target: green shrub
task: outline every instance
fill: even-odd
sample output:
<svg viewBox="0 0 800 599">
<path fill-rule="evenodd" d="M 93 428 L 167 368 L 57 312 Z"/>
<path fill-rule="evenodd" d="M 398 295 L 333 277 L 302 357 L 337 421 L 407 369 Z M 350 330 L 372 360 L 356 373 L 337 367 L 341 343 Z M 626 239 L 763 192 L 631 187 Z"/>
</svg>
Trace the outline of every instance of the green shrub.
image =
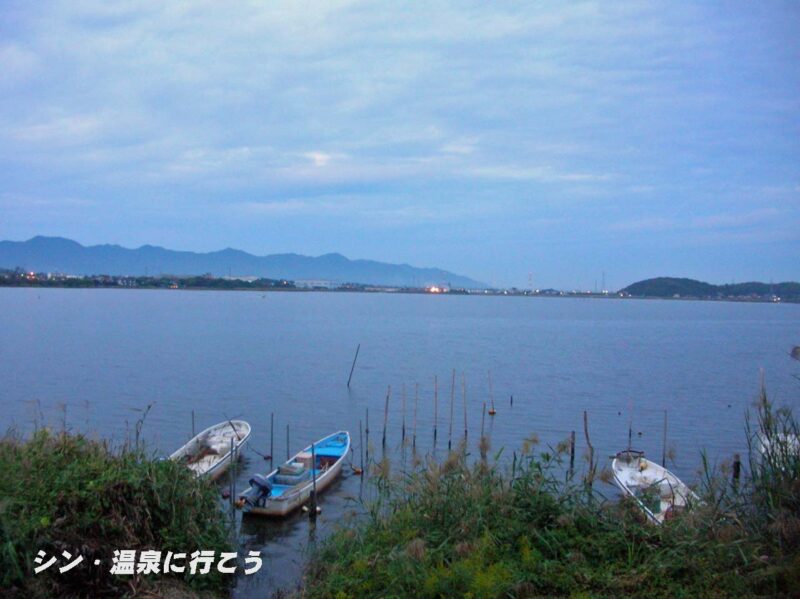
<svg viewBox="0 0 800 599">
<path fill-rule="evenodd" d="M 656 527 L 645 520 L 633 501 L 608 502 L 587 483 L 564 476 L 563 445 L 555 450 L 515 459 L 511 472 L 482 459 L 472 464 L 462 451 L 452 453 L 442 465 L 432 461 L 400 479 L 391 479 L 383 465 L 375 480 L 378 500 L 368 506 L 366 518 L 354 529 L 340 530 L 321 546 L 308 571 L 303 595 L 310 597 L 422 597 L 630 596 L 657 597 L 791 595 L 800 586 L 799 459 L 785 444 L 773 444 L 774 455 L 752 456 L 749 471 L 735 487 L 728 474 L 707 469 L 703 493 L 705 505 Z M 764 396 L 758 411 L 759 435 L 774 439 L 788 439 L 798 431 L 789 411 L 772 411 Z"/>
<path fill-rule="evenodd" d="M 185 468 L 171 461 L 150 459 L 141 450 L 123 449 L 114 452 L 104 444 L 79 436 L 51 433 L 41 429 L 28 442 L 9 437 L 0 442 L 0 510 L 0 591 L 24 595 L 47 596 L 66 594 L 81 596 L 109 595 L 116 596 L 148 584 L 147 580 L 109 574 L 114 549 L 148 549 L 189 552 L 199 549 L 230 551 L 228 528 L 219 506 L 218 493 L 210 483 L 198 480 Z M 84 563 L 61 575 L 55 565 L 36 575 L 33 571 L 33 560 L 40 549 L 50 556 L 60 556 L 64 550 L 83 555 Z M 212 568 L 212 573 L 202 576 L 186 576 L 186 582 L 196 589 L 223 589 L 229 583 Z M 92 566 L 94 559 L 102 559 L 100 566 Z"/>
</svg>

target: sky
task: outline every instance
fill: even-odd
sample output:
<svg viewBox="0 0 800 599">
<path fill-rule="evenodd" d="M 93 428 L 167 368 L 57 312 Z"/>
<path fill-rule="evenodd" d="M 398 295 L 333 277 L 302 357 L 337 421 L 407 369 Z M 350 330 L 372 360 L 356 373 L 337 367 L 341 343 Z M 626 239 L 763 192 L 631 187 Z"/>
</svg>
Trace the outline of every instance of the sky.
<svg viewBox="0 0 800 599">
<path fill-rule="evenodd" d="M 232 247 L 260 255 L 290 251 L 313 256 L 336 251 L 350 257 L 443 268 L 499 286 L 576 289 L 617 288 L 653 276 L 686 276 L 711 282 L 800 280 L 800 2 L 309 2 L 118 2 L 69 0 L 62 2 L 0 0 L 0 239 L 23 240 L 39 234 L 69 237 L 85 244 L 155 245 L 204 252 Z"/>
</svg>

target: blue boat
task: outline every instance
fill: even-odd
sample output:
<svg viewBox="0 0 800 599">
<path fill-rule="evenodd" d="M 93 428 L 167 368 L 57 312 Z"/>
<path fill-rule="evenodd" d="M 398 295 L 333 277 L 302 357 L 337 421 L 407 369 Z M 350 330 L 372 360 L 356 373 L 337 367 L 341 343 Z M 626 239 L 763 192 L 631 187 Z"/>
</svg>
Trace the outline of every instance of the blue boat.
<svg viewBox="0 0 800 599">
<path fill-rule="evenodd" d="M 240 494 L 235 504 L 246 513 L 270 517 L 284 517 L 299 508 L 309 500 L 312 490 L 316 489 L 317 495 L 325 490 L 341 472 L 346 457 L 350 449 L 350 434 L 346 431 L 340 431 L 321 439 L 303 449 L 286 462 L 266 475 L 255 474 L 249 481 L 250 487 Z"/>
</svg>

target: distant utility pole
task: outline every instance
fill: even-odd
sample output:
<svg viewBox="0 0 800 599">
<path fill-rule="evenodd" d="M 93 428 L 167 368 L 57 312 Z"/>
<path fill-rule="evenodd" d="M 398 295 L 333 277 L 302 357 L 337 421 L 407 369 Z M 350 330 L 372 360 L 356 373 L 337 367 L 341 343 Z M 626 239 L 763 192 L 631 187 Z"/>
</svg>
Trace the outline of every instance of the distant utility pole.
<svg viewBox="0 0 800 599">
<path fill-rule="evenodd" d="M 605 275 L 605 271 L 602 271 L 602 280 L 601 291 L 605 291 L 606 290 Z"/>
</svg>

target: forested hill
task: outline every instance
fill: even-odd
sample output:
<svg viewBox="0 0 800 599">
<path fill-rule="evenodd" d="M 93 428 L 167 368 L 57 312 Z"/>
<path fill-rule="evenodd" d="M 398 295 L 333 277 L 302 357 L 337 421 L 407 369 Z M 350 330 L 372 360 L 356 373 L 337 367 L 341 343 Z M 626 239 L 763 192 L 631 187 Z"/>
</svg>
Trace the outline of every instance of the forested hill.
<svg viewBox="0 0 800 599">
<path fill-rule="evenodd" d="M 686 278 L 659 277 L 640 281 L 620 290 L 621 293 L 636 297 L 674 298 L 727 299 L 750 299 L 771 300 L 779 297 L 781 301 L 800 301 L 800 283 L 794 282 L 771 283 L 751 282 L 719 285 L 715 285 L 704 282 Z"/>
</svg>

